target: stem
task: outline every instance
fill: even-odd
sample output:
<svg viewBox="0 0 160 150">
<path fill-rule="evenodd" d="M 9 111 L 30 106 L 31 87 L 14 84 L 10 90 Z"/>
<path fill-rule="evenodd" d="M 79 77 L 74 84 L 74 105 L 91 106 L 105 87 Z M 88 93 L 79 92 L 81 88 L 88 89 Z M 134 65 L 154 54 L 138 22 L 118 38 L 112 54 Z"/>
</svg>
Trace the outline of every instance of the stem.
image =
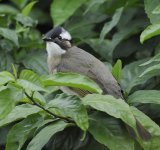
<svg viewBox="0 0 160 150">
<path fill-rule="evenodd" d="M 40 108 L 52 116 L 54 116 L 56 118 L 62 119 L 63 121 L 71 123 L 76 123 L 74 121 L 68 118 L 61 116 L 55 114 L 42 106 L 36 102 L 34 100 L 33 96 L 34 92 L 33 92 L 31 97 L 28 93 L 27 95 L 27 92 L 24 92 L 27 97 L 32 103 Z"/>
</svg>

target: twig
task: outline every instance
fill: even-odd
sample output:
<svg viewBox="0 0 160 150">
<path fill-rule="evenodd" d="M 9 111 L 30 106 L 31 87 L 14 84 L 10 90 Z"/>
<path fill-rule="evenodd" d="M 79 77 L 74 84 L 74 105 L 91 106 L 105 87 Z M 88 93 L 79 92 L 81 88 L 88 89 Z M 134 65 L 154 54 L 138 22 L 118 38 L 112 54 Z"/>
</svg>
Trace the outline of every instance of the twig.
<svg viewBox="0 0 160 150">
<path fill-rule="evenodd" d="M 52 116 L 54 116 L 56 118 L 62 119 L 63 121 L 71 123 L 76 123 L 74 121 L 68 118 L 61 116 L 55 114 L 42 106 L 36 102 L 34 100 L 33 96 L 34 92 L 33 92 L 31 97 L 27 92 L 24 92 L 27 97 L 32 103 L 40 108 Z"/>
</svg>

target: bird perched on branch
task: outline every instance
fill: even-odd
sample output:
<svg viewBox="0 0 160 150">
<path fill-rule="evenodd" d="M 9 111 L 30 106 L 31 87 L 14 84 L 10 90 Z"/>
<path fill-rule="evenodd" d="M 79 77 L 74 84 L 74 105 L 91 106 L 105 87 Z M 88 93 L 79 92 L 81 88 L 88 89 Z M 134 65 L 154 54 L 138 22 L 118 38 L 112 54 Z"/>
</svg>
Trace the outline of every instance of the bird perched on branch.
<svg viewBox="0 0 160 150">
<path fill-rule="evenodd" d="M 72 38 L 69 32 L 67 31 L 62 27 L 57 27 L 47 32 L 43 38 L 44 41 L 46 41 L 46 48 L 48 55 L 48 63 L 49 71 L 50 73 L 59 72 L 74 72 L 87 76 L 97 83 L 103 91 L 103 94 L 108 94 L 114 96 L 115 98 L 119 98 L 124 99 L 119 85 L 109 70 L 102 62 L 92 55 L 82 49 L 79 48 L 75 46 L 72 46 L 71 41 Z M 80 89 L 65 87 L 63 87 L 62 90 L 63 92 L 72 94 L 76 94 L 81 96 L 85 96 L 91 92 Z M 144 139 L 148 139 L 151 135 L 143 128 L 139 122 L 137 122 L 137 128 L 141 137 Z"/>
</svg>

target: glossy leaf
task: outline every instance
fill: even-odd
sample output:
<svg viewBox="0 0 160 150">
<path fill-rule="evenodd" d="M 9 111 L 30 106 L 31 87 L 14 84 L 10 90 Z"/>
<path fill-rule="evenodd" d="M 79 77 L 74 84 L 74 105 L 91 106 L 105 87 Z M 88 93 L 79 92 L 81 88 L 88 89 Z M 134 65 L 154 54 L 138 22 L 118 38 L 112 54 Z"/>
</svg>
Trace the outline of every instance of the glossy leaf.
<svg viewBox="0 0 160 150">
<path fill-rule="evenodd" d="M 31 11 L 33 6 L 37 3 L 37 1 L 33 1 L 31 2 L 26 6 L 23 8 L 22 13 L 24 16 L 28 16 L 30 12 Z"/>
<path fill-rule="evenodd" d="M 113 67 L 112 69 L 112 73 L 116 80 L 119 81 L 121 80 L 121 74 L 122 66 L 122 62 L 119 58 L 116 63 Z"/>
<path fill-rule="evenodd" d="M 113 118 L 105 118 L 107 117 L 99 113 L 98 115 L 98 113 L 91 116 L 90 117 L 90 124 L 89 131 L 97 141 L 106 146 L 111 150 L 134 150 L 134 143 L 133 141 L 127 134 L 124 130 L 124 128 L 123 128 L 118 120 Z"/>
<path fill-rule="evenodd" d="M 25 118 L 30 115 L 33 114 L 37 113 L 38 112 L 42 110 L 36 106 L 28 104 L 21 104 L 23 105 L 19 105 L 14 108 L 5 118 L 0 120 L 0 127 L 1 127 L 15 121 Z"/>
<path fill-rule="evenodd" d="M 46 78 L 42 80 L 44 80 L 44 84 L 48 86 L 50 85 L 55 86 L 66 86 L 71 87 L 78 88 L 90 91 L 90 92 L 101 93 L 102 93 L 102 91 L 98 85 L 93 81 L 87 77 L 84 76 L 76 73 L 60 73 L 62 72 L 54 74 L 52 75 L 50 75 Z"/>
<path fill-rule="evenodd" d="M 131 104 L 137 103 L 141 103 L 148 104 L 146 103 L 160 104 L 160 91 L 156 90 L 139 90 L 141 91 L 137 91 L 133 93 L 133 94 L 129 96 L 127 101 Z"/>
<path fill-rule="evenodd" d="M 121 99 L 117 99 L 112 96 L 108 95 L 104 95 L 93 94 L 89 95 L 88 95 L 83 98 L 82 98 L 84 106 L 85 105 L 87 105 L 92 107 L 97 110 L 102 111 L 116 118 L 118 118 L 122 120 L 127 124 L 131 126 L 133 128 L 135 128 L 135 119 L 131 111 L 129 106 L 125 101 Z"/>
<path fill-rule="evenodd" d="M 49 107 L 51 111 L 58 115 L 72 118 L 81 129 L 86 131 L 88 128 L 88 117 L 86 108 L 85 108 L 81 102 L 80 98 L 79 98 L 76 96 L 69 96 L 65 94 L 60 94 L 62 95 L 57 95 L 54 99 L 49 102 L 47 106 L 48 106 L 48 109 Z"/>
<path fill-rule="evenodd" d="M 34 130 L 42 121 L 42 120 L 41 116 L 36 114 L 37 115 L 31 115 L 27 117 L 27 118 L 13 126 L 9 132 L 7 138 L 6 150 L 11 150 L 9 149 L 16 150 L 20 150 L 25 142 L 26 142 L 27 139 Z"/>
<path fill-rule="evenodd" d="M 15 31 L 10 29 L 4 28 L 0 28 L 0 35 L 7 39 L 11 41 L 18 47 L 19 46 L 18 37 L 18 36 Z"/>
<path fill-rule="evenodd" d="M 54 0 L 52 4 L 51 5 L 51 16 L 55 26 L 57 26 L 65 22 L 69 17 L 73 15 L 73 13 L 87 0 L 77 0 L 79 1 L 72 0 L 68 1 L 64 0 Z"/>
<path fill-rule="evenodd" d="M 140 42 L 142 43 L 147 40 L 151 38 L 160 34 L 160 24 L 154 24 L 149 26 L 141 33 L 140 38 Z"/>
<path fill-rule="evenodd" d="M 108 33 L 116 26 L 119 21 L 123 11 L 123 6 L 122 8 L 118 8 L 114 14 L 111 21 L 104 24 L 104 25 L 101 32 L 100 37 L 102 39 L 104 39 L 107 33 Z"/>
<path fill-rule="evenodd" d="M 66 127 L 67 127 L 68 124 L 62 121 L 59 121 L 47 126 L 40 131 L 32 140 L 27 147 L 27 150 L 38 150 L 42 149 L 45 144 L 47 144 L 47 143 L 52 136 L 56 133 L 61 131 Z"/>
</svg>

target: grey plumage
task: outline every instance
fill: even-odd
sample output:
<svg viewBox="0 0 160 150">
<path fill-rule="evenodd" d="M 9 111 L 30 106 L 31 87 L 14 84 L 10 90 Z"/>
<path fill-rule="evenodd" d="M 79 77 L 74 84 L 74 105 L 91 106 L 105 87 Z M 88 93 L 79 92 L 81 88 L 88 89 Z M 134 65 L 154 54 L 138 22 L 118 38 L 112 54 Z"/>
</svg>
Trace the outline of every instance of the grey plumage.
<svg viewBox="0 0 160 150">
<path fill-rule="evenodd" d="M 117 82 L 108 69 L 104 64 L 92 55 L 85 51 L 75 46 L 71 47 L 73 48 L 68 49 L 66 53 L 65 54 L 61 56 L 60 64 L 58 65 L 57 66 L 57 71 L 62 72 L 76 72 L 89 77 L 97 83 L 102 89 L 104 94 L 109 94 L 117 98 L 123 98 L 122 95 L 121 90 Z"/>
</svg>

